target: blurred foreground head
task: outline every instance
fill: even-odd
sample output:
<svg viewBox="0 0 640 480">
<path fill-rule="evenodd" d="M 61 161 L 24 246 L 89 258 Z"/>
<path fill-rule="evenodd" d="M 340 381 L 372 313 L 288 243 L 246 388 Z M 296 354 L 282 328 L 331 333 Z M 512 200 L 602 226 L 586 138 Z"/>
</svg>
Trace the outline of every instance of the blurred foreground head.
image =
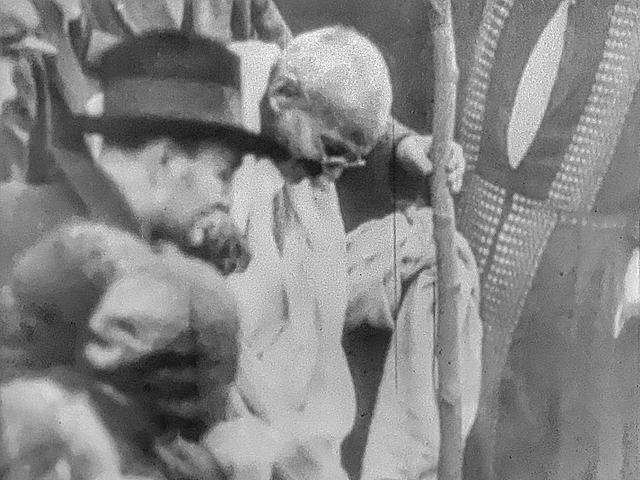
<svg viewBox="0 0 640 480">
<path fill-rule="evenodd" d="M 86 132 L 100 134 L 104 141 L 98 164 L 115 180 L 148 230 L 157 236 L 188 244 L 207 260 L 243 256 L 247 253 L 229 215 L 235 174 L 245 153 L 255 153 L 272 157 L 286 155 L 278 145 L 244 129 L 242 125 L 239 58 L 222 43 L 208 39 L 167 32 L 155 32 L 136 38 L 128 39 L 105 53 L 93 70 L 102 83 L 104 97 L 91 116 L 84 118 Z M 214 237 L 208 244 L 204 235 L 192 235 L 196 224 L 205 224 Z"/>
<path fill-rule="evenodd" d="M 299 35 L 288 46 L 274 68 L 262 106 L 262 128 L 264 133 L 274 138 L 287 147 L 295 159 L 316 161 L 327 164 L 346 162 L 354 164 L 371 150 L 383 132 L 389 120 L 392 101 L 392 89 L 387 65 L 381 53 L 373 43 L 353 29 L 338 26 L 324 28 Z"/>
</svg>

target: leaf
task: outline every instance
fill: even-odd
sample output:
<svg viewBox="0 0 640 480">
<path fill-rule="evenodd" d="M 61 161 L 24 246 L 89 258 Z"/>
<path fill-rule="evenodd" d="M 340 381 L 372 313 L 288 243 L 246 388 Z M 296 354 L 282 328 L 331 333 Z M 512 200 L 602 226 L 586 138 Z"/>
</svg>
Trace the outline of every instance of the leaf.
<svg viewBox="0 0 640 480">
<path fill-rule="evenodd" d="M 555 82 L 563 49 L 564 39 L 570 0 L 564 0 L 559 6 L 554 16 L 542 33 L 530 56 L 520 81 L 513 108 L 507 136 L 507 145 L 510 165 L 514 170 L 518 167 L 536 136 L 537 132 L 545 113 Z"/>
</svg>

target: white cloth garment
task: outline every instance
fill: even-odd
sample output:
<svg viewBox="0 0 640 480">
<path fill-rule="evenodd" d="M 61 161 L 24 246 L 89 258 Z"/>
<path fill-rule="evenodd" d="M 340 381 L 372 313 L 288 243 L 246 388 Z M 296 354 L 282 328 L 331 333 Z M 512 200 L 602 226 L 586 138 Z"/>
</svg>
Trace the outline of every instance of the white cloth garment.
<svg viewBox="0 0 640 480">
<path fill-rule="evenodd" d="M 345 236 L 334 183 L 326 178 L 304 178 L 298 182 L 286 181 L 272 162 L 247 156 L 233 181 L 233 202 L 231 213 L 237 225 L 246 231 L 253 257 L 248 271 L 230 276 L 229 284 L 236 295 L 239 306 L 241 351 L 237 381 L 230 407 L 230 423 L 215 430 L 208 439 L 215 456 L 233 471 L 234 479 L 270 480 L 272 467 L 285 478 L 316 480 L 348 480 L 341 466 L 340 445 L 352 427 L 355 416 L 355 393 L 341 342 L 346 308 Z M 256 41 L 231 47 L 242 57 L 245 121 L 248 128 L 259 130 L 258 103 L 265 89 L 271 67 L 276 57 L 270 47 Z M 275 447 L 252 449 L 254 454 L 236 445 L 257 445 L 257 435 L 264 435 L 262 444 Z"/>
<path fill-rule="evenodd" d="M 437 362 L 435 356 L 436 326 L 436 250 L 433 238 L 432 209 L 413 207 L 381 219 L 368 222 L 349 234 L 347 241 L 348 282 L 350 291 L 347 318 L 348 325 L 353 326 L 365 322 L 377 327 L 393 328 L 393 332 L 368 438 L 363 464 L 362 480 L 411 480 L 434 479 L 437 471 L 440 438 L 437 396 Z M 479 315 L 479 284 L 474 258 L 465 240 L 457 235 L 458 265 L 461 287 L 457 301 L 458 308 L 460 367 L 462 391 L 462 434 L 466 438 L 476 417 L 480 392 L 481 372 L 482 325 Z"/>
</svg>

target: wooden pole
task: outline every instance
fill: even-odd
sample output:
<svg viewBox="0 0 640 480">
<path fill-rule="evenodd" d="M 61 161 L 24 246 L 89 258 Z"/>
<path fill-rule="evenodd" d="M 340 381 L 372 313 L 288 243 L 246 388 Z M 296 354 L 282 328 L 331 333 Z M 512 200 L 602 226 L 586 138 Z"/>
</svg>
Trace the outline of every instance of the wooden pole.
<svg viewBox="0 0 640 480">
<path fill-rule="evenodd" d="M 425 0 L 429 9 L 429 19 L 434 47 L 435 81 L 435 103 L 432 147 L 434 167 L 431 190 L 434 210 L 434 237 L 437 249 L 438 286 L 437 305 L 437 329 L 436 352 L 438 360 L 438 400 L 440 419 L 440 447 L 438 469 L 438 480 L 461 480 L 463 454 L 460 369 L 458 348 L 459 342 L 458 310 L 457 299 L 460 288 L 460 281 L 456 268 L 455 220 L 454 207 L 447 180 L 447 164 L 450 157 L 455 123 L 458 73 L 450 0 Z"/>
</svg>

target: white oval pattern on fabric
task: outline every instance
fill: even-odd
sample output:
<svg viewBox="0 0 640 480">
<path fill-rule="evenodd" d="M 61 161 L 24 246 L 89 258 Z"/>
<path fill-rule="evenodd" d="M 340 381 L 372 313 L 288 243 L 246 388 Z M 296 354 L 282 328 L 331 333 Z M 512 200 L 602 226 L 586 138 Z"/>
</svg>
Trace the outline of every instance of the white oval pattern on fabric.
<svg viewBox="0 0 640 480">
<path fill-rule="evenodd" d="M 507 135 L 507 144 L 510 167 L 514 170 L 519 166 L 533 141 L 546 111 L 555 82 L 564 45 L 564 39 L 567 22 L 568 10 L 571 0 L 564 0 L 559 6 L 555 14 L 542 33 L 530 56 L 521 78 L 510 119 Z"/>
</svg>

